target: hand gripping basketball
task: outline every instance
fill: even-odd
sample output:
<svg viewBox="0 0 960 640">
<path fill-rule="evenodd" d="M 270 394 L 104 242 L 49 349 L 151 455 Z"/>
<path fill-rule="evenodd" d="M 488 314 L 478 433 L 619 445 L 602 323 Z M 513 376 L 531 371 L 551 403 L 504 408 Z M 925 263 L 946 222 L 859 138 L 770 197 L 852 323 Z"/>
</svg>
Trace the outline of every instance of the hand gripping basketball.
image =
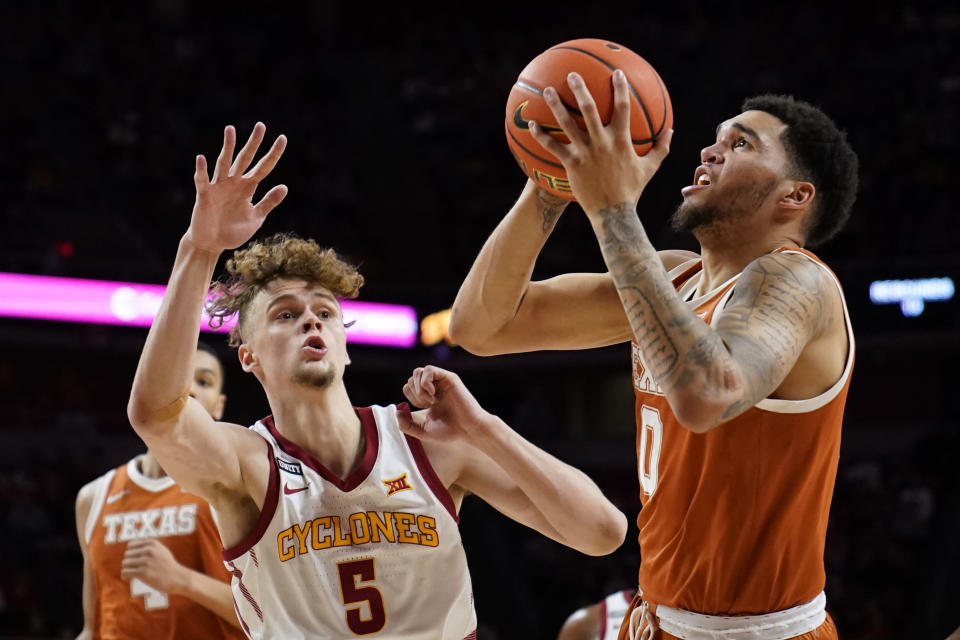
<svg viewBox="0 0 960 640">
<path fill-rule="evenodd" d="M 579 74 L 570 72 L 567 81 L 575 96 L 587 129 L 580 129 L 552 86 L 544 89 L 544 97 L 552 113 L 570 142 L 565 145 L 543 130 L 538 123 L 530 122 L 530 132 L 536 141 L 560 160 L 568 175 L 573 193 L 588 216 L 619 204 L 628 203 L 634 207 L 642 192 L 668 153 L 673 130 L 669 129 L 658 137 L 647 155 L 638 156 L 631 141 L 629 89 L 623 72 L 618 70 L 613 74 L 614 106 L 613 116 L 607 126 L 602 123 L 594 100 Z"/>
<path fill-rule="evenodd" d="M 189 229 L 187 233 L 194 245 L 201 250 L 216 252 L 236 248 L 251 238 L 260 227 L 268 213 L 282 201 L 288 192 L 285 185 L 274 186 L 255 206 L 252 200 L 259 183 L 272 171 L 285 149 L 287 139 L 282 135 L 277 138 L 268 152 L 255 166 L 247 171 L 265 135 L 265 125 L 257 122 L 247 142 L 234 159 L 236 133 L 233 126 L 226 126 L 224 134 L 224 143 L 216 163 L 212 180 L 208 175 L 206 159 L 203 155 L 197 155 L 194 179 L 197 195 Z"/>
<path fill-rule="evenodd" d="M 576 200 L 566 170 L 558 158 L 536 143 L 528 126 L 529 121 L 537 121 L 543 130 L 563 144 L 570 140 L 553 114 L 544 96 L 546 87 L 552 87 L 574 122 L 583 130 L 586 126 L 583 115 L 576 105 L 576 96 L 568 81 L 569 73 L 575 72 L 591 94 L 603 125 L 610 123 L 614 109 L 614 98 L 611 78 L 617 68 L 626 76 L 630 105 L 628 123 L 632 145 L 637 155 L 644 155 L 650 151 L 655 141 L 673 126 L 672 106 L 667 88 L 655 69 L 647 60 L 625 46 L 604 39 L 582 38 L 559 43 L 538 55 L 521 71 L 508 96 L 504 123 L 508 146 L 523 171 L 542 189 L 556 196 L 569 200 Z"/>
</svg>

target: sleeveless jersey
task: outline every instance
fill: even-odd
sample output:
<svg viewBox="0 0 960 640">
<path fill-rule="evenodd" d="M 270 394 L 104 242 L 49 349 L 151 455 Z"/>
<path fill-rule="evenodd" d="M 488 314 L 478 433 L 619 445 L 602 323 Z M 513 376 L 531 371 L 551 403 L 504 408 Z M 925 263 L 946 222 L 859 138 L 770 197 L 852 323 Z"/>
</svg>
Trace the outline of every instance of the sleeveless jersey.
<svg viewBox="0 0 960 640">
<path fill-rule="evenodd" d="M 267 493 L 258 523 L 245 539 L 222 554 L 233 577 L 232 586 L 242 625 L 251 638 L 348 638 L 368 636 L 410 640 L 474 638 L 477 626 L 470 579 L 453 500 L 436 475 L 419 441 L 401 433 L 396 412 L 410 410 L 405 405 L 357 409 L 365 436 L 365 455 L 357 468 L 343 481 L 325 467 L 312 455 L 280 434 L 270 416 L 250 427 L 267 440 L 270 469 Z"/>
<path fill-rule="evenodd" d="M 823 557 L 829 508 L 838 464 L 842 416 L 854 359 L 854 338 L 841 288 L 840 293 L 850 349 L 842 375 L 831 388 L 814 398 L 796 401 L 766 398 L 739 416 L 706 433 L 696 434 L 680 426 L 664 395 L 648 371 L 636 341 L 633 346 L 637 431 L 636 443 L 642 507 L 638 520 L 641 561 L 638 583 L 646 599 L 657 604 L 712 615 L 750 615 L 779 611 L 812 601 L 823 591 L 825 580 Z M 715 325 L 739 278 L 739 274 L 714 290 L 693 298 L 703 273 L 700 260 L 692 260 L 669 272 L 680 297 L 707 324 Z M 824 269 L 840 289 L 836 276 L 811 253 L 798 249 L 780 249 L 784 252 L 803 255 Z"/>
<path fill-rule="evenodd" d="M 632 601 L 633 595 L 632 590 L 621 590 L 608 595 L 600 604 L 600 632 L 597 640 L 616 640 L 624 617 L 628 610 Z"/>
<path fill-rule="evenodd" d="M 219 560 L 222 547 L 209 506 L 200 498 L 184 491 L 170 477 L 148 478 L 137 469 L 137 458 L 96 479 L 95 496 L 85 526 L 85 537 L 96 586 L 93 634 L 94 640 L 135 639 L 164 640 L 202 638 L 243 638 L 242 633 L 212 612 L 186 597 L 163 593 L 135 578 L 129 581 L 121 578 L 121 565 L 129 540 L 156 538 L 168 547 L 178 563 L 227 583 L 231 579 Z"/>
</svg>

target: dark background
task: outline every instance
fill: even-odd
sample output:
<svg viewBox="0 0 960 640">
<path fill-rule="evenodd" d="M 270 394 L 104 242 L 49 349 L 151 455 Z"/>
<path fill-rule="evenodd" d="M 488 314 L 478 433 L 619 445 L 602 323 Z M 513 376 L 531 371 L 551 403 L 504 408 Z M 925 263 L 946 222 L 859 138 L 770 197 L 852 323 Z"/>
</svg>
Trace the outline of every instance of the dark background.
<svg viewBox="0 0 960 640">
<path fill-rule="evenodd" d="M 257 119 L 291 142 L 271 181 L 289 184 L 290 194 L 262 231 L 294 230 L 337 248 L 360 265 L 368 280 L 361 299 L 412 304 L 421 316 L 447 307 L 483 241 L 525 182 L 503 141 L 504 106 L 511 84 L 527 61 L 557 41 L 599 36 L 627 45 L 654 63 L 672 94 L 676 133 L 671 154 L 641 200 L 640 214 L 657 248 L 692 248 L 691 239 L 674 236 L 665 223 L 719 122 L 737 113 L 743 97 L 764 92 L 789 92 L 822 106 L 846 131 L 861 160 L 861 192 L 847 231 L 818 251 L 844 283 L 859 343 L 827 546 L 828 604 L 844 639 L 941 638 L 960 623 L 957 544 L 960 536 L 956 375 L 960 322 L 956 301 L 931 303 L 919 318 L 904 318 L 895 305 L 872 307 L 866 293 L 872 279 L 960 276 L 955 197 L 958 126 L 960 11 L 946 3 L 819 8 L 803 3 L 761 7 L 676 0 L 665 4 L 429 8 L 409 3 L 385 11 L 368 4 L 291 4 L 257 12 L 233 5 L 158 0 L 114 5 L 66 2 L 4 4 L 0 12 L 0 271 L 164 283 L 193 201 L 193 155 L 216 156 L 224 124 L 235 123 L 243 139 Z M 71 637 L 80 629 L 80 562 L 72 504 L 79 486 L 143 449 L 125 420 L 126 398 L 144 330 L 0 319 L 0 636 Z M 444 346 L 403 351 L 354 346 L 347 381 L 355 405 L 398 401 L 402 382 L 414 366 L 431 362 L 459 371 L 480 400 L 529 438 L 588 472 L 633 519 L 638 508 L 628 347 L 483 359 Z M 484 638 L 551 638 L 571 610 L 633 583 L 639 559 L 633 527 L 624 546 L 610 558 L 588 559 L 533 534 L 475 500 L 465 503 L 461 520 Z M 561 220 L 538 265 L 537 276 L 604 268 L 594 238 L 580 210 L 573 206 Z M 227 420 L 248 423 L 268 412 L 260 387 L 239 371 L 221 337 L 209 337 L 227 361 Z"/>
</svg>

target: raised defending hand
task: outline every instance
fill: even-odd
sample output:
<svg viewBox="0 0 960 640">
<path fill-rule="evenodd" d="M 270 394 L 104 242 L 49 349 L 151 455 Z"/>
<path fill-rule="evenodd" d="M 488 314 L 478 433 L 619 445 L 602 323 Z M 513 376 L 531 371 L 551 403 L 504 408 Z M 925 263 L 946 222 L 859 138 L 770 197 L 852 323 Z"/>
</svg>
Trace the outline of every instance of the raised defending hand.
<svg viewBox="0 0 960 640">
<path fill-rule="evenodd" d="M 163 543 L 155 539 L 129 541 L 121 566 L 121 577 L 126 580 L 138 578 L 151 587 L 160 591 L 173 594 L 179 593 L 185 585 L 185 567 L 176 561 L 172 553 Z"/>
<path fill-rule="evenodd" d="M 232 125 L 225 128 L 223 146 L 215 165 L 212 180 L 208 174 L 207 163 L 203 154 L 196 157 L 196 170 L 194 178 L 197 194 L 188 235 L 195 246 L 203 250 L 215 252 L 236 248 L 251 238 L 260 227 L 268 213 L 282 201 L 287 193 L 287 186 L 276 185 L 255 205 L 252 200 L 259 183 L 272 171 L 286 147 L 286 138 L 282 135 L 277 138 L 268 152 L 251 169 L 247 170 L 254 158 L 265 134 L 265 124 L 257 122 L 247 142 L 234 159 L 236 132 Z"/>
<path fill-rule="evenodd" d="M 471 442 L 483 435 L 485 422 L 491 417 L 479 404 L 456 374 L 433 366 L 416 368 L 403 388 L 404 394 L 415 407 L 427 408 L 426 412 L 412 416 L 400 414 L 400 427 L 403 432 L 423 440 L 449 441 L 460 440 Z"/>
<path fill-rule="evenodd" d="M 544 90 L 544 97 L 558 123 L 570 140 L 569 144 L 562 143 L 547 133 L 536 123 L 530 122 L 530 134 L 545 148 L 560 160 L 567 172 L 573 192 L 584 211 L 589 215 L 618 204 L 629 203 L 635 206 L 642 192 L 668 153 L 673 131 L 669 130 L 660 135 L 646 156 L 638 156 L 633 148 L 630 132 L 630 100 L 626 77 L 620 69 L 613 74 L 614 110 L 610 123 L 604 127 L 593 98 L 581 77 L 576 73 L 569 73 L 568 83 L 575 96 L 586 125 L 586 132 L 580 127 L 563 104 L 554 88 L 549 87 Z"/>
</svg>

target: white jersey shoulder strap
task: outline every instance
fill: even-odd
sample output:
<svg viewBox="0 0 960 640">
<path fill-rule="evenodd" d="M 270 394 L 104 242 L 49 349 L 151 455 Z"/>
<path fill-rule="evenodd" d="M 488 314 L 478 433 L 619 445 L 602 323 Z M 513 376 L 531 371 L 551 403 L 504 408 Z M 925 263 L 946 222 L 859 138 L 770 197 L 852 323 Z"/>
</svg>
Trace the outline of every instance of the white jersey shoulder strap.
<svg viewBox="0 0 960 640">
<path fill-rule="evenodd" d="M 112 469 L 93 481 L 93 487 L 94 497 L 89 510 L 85 524 L 84 537 L 85 542 L 89 544 L 92 535 L 105 501 L 107 493 L 114 477 L 116 473 L 116 469 Z"/>
</svg>

